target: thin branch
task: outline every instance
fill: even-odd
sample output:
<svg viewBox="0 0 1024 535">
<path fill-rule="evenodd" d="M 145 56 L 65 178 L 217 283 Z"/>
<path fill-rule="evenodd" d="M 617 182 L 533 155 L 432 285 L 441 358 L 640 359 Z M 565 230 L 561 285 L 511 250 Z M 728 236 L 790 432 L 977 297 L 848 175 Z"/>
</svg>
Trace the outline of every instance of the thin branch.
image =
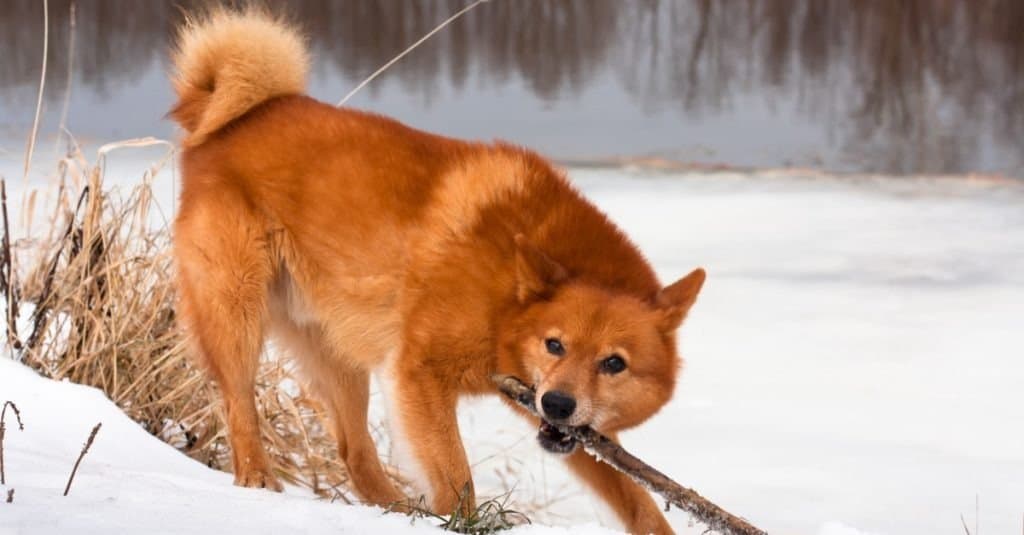
<svg viewBox="0 0 1024 535">
<path fill-rule="evenodd" d="M 366 85 L 398 61 L 432 36 L 463 15 L 487 0 L 476 0 L 476 1 L 457 12 L 407 48 L 373 73 L 354 88 L 338 102 L 337 107 L 343 106 L 346 102 Z"/>
<path fill-rule="evenodd" d="M 65 489 L 63 495 L 67 496 L 76 473 L 81 461 L 91 446 L 97 434 L 101 427 L 102 423 L 97 423 L 95 427 L 93 428 L 84 445 L 77 459 L 70 475 Z"/>
<path fill-rule="evenodd" d="M 691 489 L 682 486 L 628 452 L 617 444 L 588 426 L 571 427 L 552 424 L 561 432 L 571 436 L 579 442 L 590 455 L 620 471 L 642 486 L 662 496 L 671 504 L 687 512 L 713 530 L 729 535 L 766 535 L 765 531 L 755 527 L 743 519 L 731 514 Z M 541 417 L 534 404 L 535 391 L 516 377 L 505 375 L 495 375 L 491 378 L 497 385 L 500 391 L 536 416 Z"/>
<path fill-rule="evenodd" d="M 14 495 L 14 489 L 12 488 L 8 490 L 6 499 L 6 503 L 13 503 Z"/>
</svg>

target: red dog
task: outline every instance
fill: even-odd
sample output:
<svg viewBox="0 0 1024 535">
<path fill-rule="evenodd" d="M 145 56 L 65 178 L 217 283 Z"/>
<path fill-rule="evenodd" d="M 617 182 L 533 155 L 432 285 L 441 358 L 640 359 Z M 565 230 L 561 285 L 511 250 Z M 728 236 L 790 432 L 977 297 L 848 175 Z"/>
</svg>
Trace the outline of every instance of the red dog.
<svg viewBox="0 0 1024 535">
<path fill-rule="evenodd" d="M 455 417 L 459 396 L 496 393 L 489 376 L 497 372 L 516 375 L 537 385 L 537 404 L 551 422 L 591 426 L 609 435 L 644 422 L 670 399 L 680 365 L 674 334 L 696 298 L 706 275 L 700 269 L 664 288 L 636 247 L 541 156 L 511 145 L 465 142 L 416 131 L 388 118 L 324 104 L 303 95 L 308 57 L 301 35 L 277 19 L 252 9 L 243 12 L 215 11 L 182 27 L 175 56 L 177 103 L 170 114 L 184 129 L 183 190 L 174 232 L 182 317 L 222 392 L 227 411 L 236 484 L 279 489 L 260 441 L 254 397 L 254 378 L 263 341 L 272 333 L 294 354 L 335 418 L 338 445 L 356 491 L 368 502 L 386 504 L 405 499 L 384 474 L 366 425 L 370 371 L 380 371 L 389 392 L 396 439 L 411 448 L 412 469 L 435 512 L 452 512 L 471 476 Z M 549 425 L 541 425 L 539 440 L 547 450 L 566 453 L 570 468 L 600 494 L 633 532 L 672 532 L 649 493 L 626 477 L 577 449 Z"/>
</svg>

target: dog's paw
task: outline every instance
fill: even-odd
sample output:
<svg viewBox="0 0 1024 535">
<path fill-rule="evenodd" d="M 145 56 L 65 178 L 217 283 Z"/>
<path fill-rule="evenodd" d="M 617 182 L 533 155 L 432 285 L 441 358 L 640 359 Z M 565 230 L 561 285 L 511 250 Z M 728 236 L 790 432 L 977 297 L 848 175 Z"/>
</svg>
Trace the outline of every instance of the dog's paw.
<svg viewBox="0 0 1024 535">
<path fill-rule="evenodd" d="M 276 477 L 271 474 L 269 470 L 263 470 L 251 469 L 246 471 L 235 474 L 234 484 L 238 486 L 252 488 L 262 488 L 277 492 L 281 492 L 283 487 Z"/>
</svg>

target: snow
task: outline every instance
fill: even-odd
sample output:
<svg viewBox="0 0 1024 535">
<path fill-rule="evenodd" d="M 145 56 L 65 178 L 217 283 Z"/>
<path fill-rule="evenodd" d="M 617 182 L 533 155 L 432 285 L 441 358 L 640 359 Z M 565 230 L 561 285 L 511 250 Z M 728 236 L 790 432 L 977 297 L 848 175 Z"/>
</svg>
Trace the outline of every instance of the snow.
<svg viewBox="0 0 1024 535">
<path fill-rule="evenodd" d="M 179 533 L 438 533 L 425 519 L 411 523 L 410 518 L 369 507 L 347 506 L 315 500 L 296 489 L 280 494 L 231 486 L 231 475 L 209 469 L 149 435 L 94 388 L 43 379 L 29 369 L 9 359 L 0 359 L 0 397 L 17 402 L 26 428 L 19 432 L 10 413 L 5 441 L 5 463 L 8 487 L 15 489 L 13 504 L 0 504 L 0 533 Z M 84 458 L 67 497 L 62 496 L 65 482 L 87 436 L 96 422 L 103 422 L 94 444 Z M 567 535 L 568 529 L 528 525 L 513 532 L 525 535 Z M 602 527 L 584 526 L 584 533 L 607 533 Z"/>
<path fill-rule="evenodd" d="M 668 173 L 614 169 L 578 169 L 570 172 L 577 185 L 635 239 L 667 282 L 701 265 L 709 271 L 708 281 L 679 338 L 686 365 L 675 399 L 651 421 L 623 436 L 623 445 L 650 464 L 772 533 L 835 535 L 961 532 L 961 514 L 973 531 L 977 499 L 981 532 L 1020 533 L 1024 506 L 1024 361 L 1024 183 L 941 178 L 831 177 L 794 172 L 724 173 Z M 93 389 L 40 379 L 19 365 L 0 359 L 0 399 L 17 401 L 27 423 L 24 433 L 8 428 L 5 450 L 8 481 L 16 490 L 14 504 L 0 504 L 0 533 L 149 531 L 166 532 L 429 532 L 427 524 L 370 508 L 324 503 L 295 488 L 283 495 L 231 487 L 231 476 L 207 469 L 143 432 Z M 567 475 L 559 460 L 535 447 L 532 430 L 492 398 L 464 402 L 459 419 L 481 496 L 494 496 L 514 484 L 513 504 L 550 504 L 530 516 L 537 522 L 564 528 L 528 527 L 527 533 L 598 533 L 597 520 L 616 527 L 604 508 Z M 67 498 L 59 495 L 81 443 L 98 420 L 104 425 Z M 108 165 L 108 183 L 134 184 L 149 161 L 129 155 Z M 173 213 L 173 182 L 167 169 L 156 179 L 167 215 Z M 701 533 L 676 510 L 668 516 L 679 532 Z M 375 395 L 371 420 L 383 419 L 382 403 Z"/>
</svg>

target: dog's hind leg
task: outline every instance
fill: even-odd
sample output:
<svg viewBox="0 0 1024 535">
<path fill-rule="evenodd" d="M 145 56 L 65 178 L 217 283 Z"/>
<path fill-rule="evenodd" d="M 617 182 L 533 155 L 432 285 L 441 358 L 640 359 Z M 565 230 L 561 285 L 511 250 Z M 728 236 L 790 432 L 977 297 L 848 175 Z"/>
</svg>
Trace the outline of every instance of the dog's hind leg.
<svg viewBox="0 0 1024 535">
<path fill-rule="evenodd" d="M 184 196 L 175 227 L 174 243 L 179 293 L 179 315 L 196 343 L 197 349 L 220 389 L 226 411 L 236 485 L 281 490 L 281 485 L 273 474 L 265 451 L 261 443 L 254 385 L 265 331 L 268 288 L 274 272 L 267 241 L 265 226 L 238 192 L 213 186 L 197 195 Z"/>
<path fill-rule="evenodd" d="M 384 470 L 368 428 L 367 416 L 369 399 L 369 372 L 354 366 L 342 351 L 329 345 L 317 326 L 299 327 L 290 325 L 278 331 L 281 339 L 298 358 L 300 365 L 309 379 L 315 393 L 328 407 L 333 420 L 339 455 L 344 461 L 348 470 L 352 487 L 363 501 L 377 505 L 387 506 L 406 501 L 406 497 L 396 489 Z"/>
</svg>

